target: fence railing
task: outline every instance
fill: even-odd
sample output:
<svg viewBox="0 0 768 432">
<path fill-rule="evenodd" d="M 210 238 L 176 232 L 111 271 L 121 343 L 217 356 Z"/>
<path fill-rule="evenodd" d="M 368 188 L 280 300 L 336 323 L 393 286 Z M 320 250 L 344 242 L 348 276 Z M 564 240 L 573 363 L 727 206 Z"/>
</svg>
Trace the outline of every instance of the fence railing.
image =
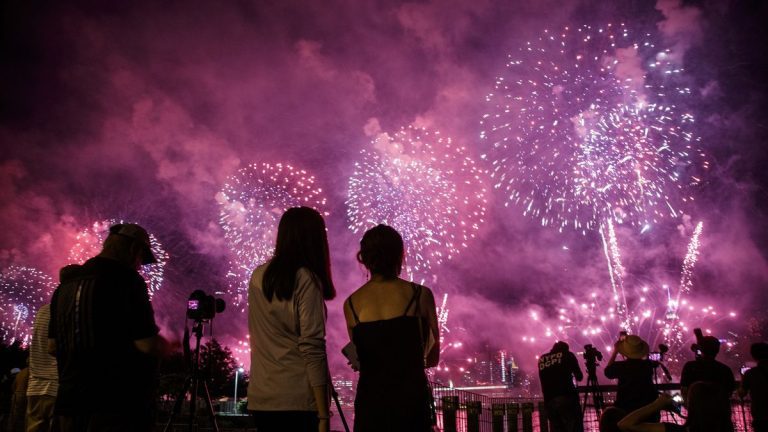
<svg viewBox="0 0 768 432">
<path fill-rule="evenodd" d="M 439 429 L 445 432 L 550 432 L 550 428 L 545 407 L 542 398 L 530 397 L 497 397 L 433 384 Z M 732 416 L 735 432 L 753 432 L 751 414 L 749 404 L 740 400 L 731 400 Z M 226 418 L 219 420 L 227 423 L 226 430 L 252 430 L 251 422 L 245 417 L 238 420 L 233 402 L 218 402 L 215 410 Z M 599 417 L 589 395 L 584 412 L 584 431 L 590 432 L 599 430 Z M 605 385 L 599 387 L 606 406 L 611 406 L 615 398 L 616 386 Z M 172 405 L 169 400 L 161 404 L 159 420 L 163 422 L 167 421 Z M 341 406 L 351 427 L 354 420 L 353 406 L 348 403 Z M 662 422 L 683 423 L 683 419 L 668 412 L 662 412 Z M 332 431 L 343 431 L 338 414 L 332 417 Z M 188 411 L 188 402 L 186 402 L 178 422 L 185 424 Z M 679 390 L 679 384 L 665 384 L 659 386 L 661 390 Z M 580 401 L 584 406 L 586 387 L 579 387 Z M 200 423 L 206 425 L 204 418 Z"/>
<path fill-rule="evenodd" d="M 545 406 L 543 400 L 523 397 L 493 397 L 457 389 L 435 386 L 434 391 L 438 414 L 438 427 L 445 432 L 548 432 L 550 429 Z M 742 400 L 732 400 L 732 417 L 735 432 L 752 432 L 750 405 Z M 599 415 L 592 402 L 592 397 L 584 398 L 587 388 L 579 387 L 581 403 L 584 410 L 584 431 L 599 431 Z M 604 407 L 612 406 L 615 397 L 616 386 L 598 386 L 605 403 Z M 665 411 L 662 414 L 662 421 L 672 423 L 683 424 L 684 418 Z M 679 389 L 679 384 L 666 384 L 660 386 L 661 391 Z"/>
</svg>

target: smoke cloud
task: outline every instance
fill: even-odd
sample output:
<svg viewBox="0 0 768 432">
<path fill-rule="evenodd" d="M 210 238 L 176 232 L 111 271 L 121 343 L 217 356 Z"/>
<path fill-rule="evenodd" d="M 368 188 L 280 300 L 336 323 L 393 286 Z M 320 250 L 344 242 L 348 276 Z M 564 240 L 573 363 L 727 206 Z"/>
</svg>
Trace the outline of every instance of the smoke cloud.
<svg viewBox="0 0 768 432">
<path fill-rule="evenodd" d="M 361 149 L 372 149 L 401 127 L 413 124 L 440 130 L 480 163 L 479 121 L 486 108 L 484 100 L 511 51 L 546 30 L 585 23 L 623 22 L 639 34 L 649 33 L 661 48 L 670 48 L 693 92 L 684 108 L 695 116 L 703 150 L 711 164 L 680 219 L 668 219 L 644 232 L 618 225 L 626 287 L 678 285 L 681 267 L 693 227 L 701 220 L 706 224 L 693 280 L 695 296 L 724 312 L 738 311 L 738 319 L 719 321 L 716 331 L 743 333 L 745 319 L 765 312 L 768 273 L 765 201 L 766 84 L 759 65 L 765 65 L 765 7 L 740 3 L 721 5 L 661 0 L 657 4 L 573 2 L 434 1 L 418 2 L 199 2 L 133 2 L 116 5 L 92 3 L 4 4 L 3 15 L 17 17 L 2 26 L 0 133 L 0 265 L 26 264 L 56 276 L 79 230 L 95 221 L 113 217 L 138 221 L 154 233 L 170 254 L 164 286 L 154 299 L 158 320 L 169 335 L 181 335 L 185 297 L 194 289 L 222 291 L 232 255 L 223 239 L 216 196 L 227 178 L 253 162 L 289 163 L 314 175 L 329 201 L 328 224 L 339 299 L 329 303 L 329 349 L 337 371 L 346 366 L 338 352 L 348 339 L 341 311 L 343 299 L 365 281 L 365 273 L 354 260 L 359 239 L 348 230 L 345 204 L 348 180 Z M 611 296 L 607 265 L 598 233 L 558 232 L 525 215 L 516 205 L 505 206 L 501 191 L 489 189 L 488 213 L 474 238 L 457 257 L 435 269 L 430 284 L 439 298 L 448 293 L 450 337 L 463 339 L 463 350 L 506 349 L 530 372 L 536 355 L 550 348 L 552 339 L 542 340 L 543 328 L 557 326 L 562 305 Z M 647 60 L 630 48 L 618 52 L 618 74 L 642 87 Z M 217 318 L 216 331 L 225 342 L 244 338 L 246 317 L 229 310 Z M 539 342 L 523 342 L 523 337 L 535 336 Z"/>
</svg>

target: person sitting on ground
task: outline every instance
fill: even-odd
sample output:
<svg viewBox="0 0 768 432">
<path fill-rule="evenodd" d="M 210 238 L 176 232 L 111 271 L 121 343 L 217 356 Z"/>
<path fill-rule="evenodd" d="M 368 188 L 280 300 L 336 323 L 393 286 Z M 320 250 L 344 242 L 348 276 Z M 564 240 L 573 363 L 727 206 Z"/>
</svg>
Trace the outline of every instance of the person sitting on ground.
<svg viewBox="0 0 768 432">
<path fill-rule="evenodd" d="M 673 397 L 668 394 L 662 394 L 653 402 L 632 412 L 622 419 L 618 425 L 621 431 L 626 432 L 728 432 L 732 430 L 732 425 L 729 410 L 723 410 L 717 394 L 717 386 L 710 382 L 694 382 L 689 388 L 687 403 L 687 421 L 682 425 L 665 422 L 649 421 L 650 417 L 659 418 L 660 410 L 669 410 L 673 408 Z"/>
<path fill-rule="evenodd" d="M 370 272 L 370 279 L 345 301 L 344 310 L 349 336 L 356 347 L 360 374 L 355 401 L 355 432 L 391 431 L 408 432 L 428 432 L 431 427 L 431 416 L 428 405 L 428 384 L 424 369 L 436 366 L 439 358 L 439 336 L 434 298 L 430 289 L 398 277 L 401 272 L 404 258 L 403 239 L 397 231 L 387 225 L 378 225 L 364 233 L 357 258 Z"/>
<path fill-rule="evenodd" d="M 580 381 L 584 378 L 575 355 L 569 349 L 569 345 L 562 341 L 557 341 L 551 351 L 540 356 L 538 364 L 539 370 L 539 376 L 547 412 L 553 432 L 580 432 L 584 431 L 582 413 L 577 392 L 573 380 Z"/>
<path fill-rule="evenodd" d="M 757 363 L 756 367 L 751 368 L 744 373 L 738 393 L 742 398 L 749 394 L 751 401 L 751 411 L 753 422 L 752 422 L 755 432 L 764 432 L 768 431 L 768 343 L 761 342 L 752 344 L 750 351 L 751 356 Z"/>
</svg>

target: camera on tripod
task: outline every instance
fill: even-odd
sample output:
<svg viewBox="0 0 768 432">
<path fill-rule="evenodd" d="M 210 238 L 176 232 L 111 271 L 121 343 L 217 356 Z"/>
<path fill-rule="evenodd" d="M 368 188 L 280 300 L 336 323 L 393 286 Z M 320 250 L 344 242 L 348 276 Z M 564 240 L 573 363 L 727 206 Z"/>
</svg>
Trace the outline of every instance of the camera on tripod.
<svg viewBox="0 0 768 432">
<path fill-rule="evenodd" d="M 225 303 L 223 299 L 217 298 L 211 295 L 207 295 L 203 290 L 195 290 L 190 295 L 187 305 L 187 318 L 197 321 L 207 321 L 213 319 L 217 313 L 223 312 L 225 308 Z"/>
<path fill-rule="evenodd" d="M 182 405 L 188 393 L 190 401 L 189 431 L 192 432 L 197 414 L 197 399 L 200 398 L 205 402 L 209 418 L 214 431 L 219 431 L 210 395 L 208 383 L 200 368 L 201 354 L 200 345 L 206 323 L 211 324 L 209 328 L 213 336 L 212 321 L 216 314 L 225 311 L 225 300 L 207 294 L 202 290 L 195 290 L 190 294 L 187 304 L 186 318 L 194 321 L 191 333 L 187 321 L 185 324 L 183 344 L 184 354 L 184 361 L 189 367 L 189 372 L 184 381 L 184 386 L 176 396 L 171 414 L 163 431 L 167 432 L 171 430 L 175 417 L 180 414 Z M 191 334 L 195 339 L 194 350 L 190 345 L 190 338 Z"/>
<path fill-rule="evenodd" d="M 586 344 L 584 348 L 583 358 L 586 360 L 587 364 L 595 364 L 603 359 L 603 354 L 596 348 L 591 344 Z"/>
</svg>

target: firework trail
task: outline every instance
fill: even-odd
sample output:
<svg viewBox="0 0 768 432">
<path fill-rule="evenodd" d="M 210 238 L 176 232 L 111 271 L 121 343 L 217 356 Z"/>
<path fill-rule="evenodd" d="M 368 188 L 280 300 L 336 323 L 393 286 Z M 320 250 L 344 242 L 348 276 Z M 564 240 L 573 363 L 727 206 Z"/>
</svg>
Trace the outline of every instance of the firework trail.
<svg viewBox="0 0 768 432">
<path fill-rule="evenodd" d="M 683 299 L 677 309 L 680 319 L 671 325 L 666 318 L 667 306 L 670 289 L 668 285 L 654 283 L 644 286 L 628 300 L 630 304 L 628 313 L 633 325 L 633 333 L 639 335 L 650 344 L 652 348 L 661 343 L 669 344 L 669 359 L 678 359 L 687 348 L 686 344 L 693 339 L 692 327 L 701 326 L 709 333 L 725 320 L 736 318 L 735 312 L 723 313 L 710 304 Z M 525 334 L 522 341 L 529 343 L 541 342 L 545 345 L 561 339 L 580 345 L 590 343 L 606 351 L 611 351 L 619 330 L 623 330 L 623 323 L 616 311 L 612 297 L 596 290 L 583 299 L 572 297 L 556 310 L 556 318 L 551 322 L 541 318 L 537 311 L 530 312 L 531 321 L 544 324 L 541 334 Z M 679 340 L 669 336 L 672 331 L 679 331 Z M 694 322 L 698 324 L 690 326 Z"/>
<path fill-rule="evenodd" d="M 621 255 L 612 220 L 608 219 L 606 225 L 600 227 L 600 234 L 603 246 L 604 253 L 607 261 L 613 294 L 613 300 L 616 305 L 616 312 L 621 320 L 621 325 L 622 329 L 630 333 L 632 332 L 631 321 L 628 311 L 626 295 L 624 288 L 624 278 L 625 270 L 621 262 Z M 606 230 L 608 234 L 606 239 Z"/>
<path fill-rule="evenodd" d="M 97 221 L 88 227 L 83 229 L 77 234 L 75 243 L 70 250 L 68 257 L 71 262 L 78 263 L 82 263 L 96 255 L 100 252 L 104 241 L 109 233 L 109 228 L 115 224 L 130 223 L 136 223 L 127 221 L 115 219 L 107 219 L 105 220 Z M 139 273 L 147 283 L 149 295 L 151 299 L 162 287 L 164 279 L 164 270 L 170 257 L 153 233 L 149 233 L 151 250 L 157 259 L 157 263 L 143 266 L 139 269 Z"/>
<path fill-rule="evenodd" d="M 228 283 L 228 292 L 232 297 L 234 306 L 239 308 L 242 313 L 247 305 L 247 295 L 248 283 L 252 270 L 271 256 L 274 248 L 278 223 L 281 216 L 289 208 L 303 206 L 314 208 L 324 215 L 329 215 L 324 210 L 327 201 L 322 195 L 323 190 L 315 185 L 315 178 L 303 170 L 297 169 L 288 164 L 254 163 L 240 170 L 228 179 L 216 198 L 220 206 L 220 224 L 224 231 L 225 239 L 234 256 L 234 260 L 230 262 L 230 270 L 227 275 Z"/>
<path fill-rule="evenodd" d="M 448 306 L 448 294 L 444 293 L 441 303 L 436 309 L 437 320 L 440 333 L 439 337 L 440 345 L 440 358 L 437 366 L 427 372 L 434 379 L 442 379 L 446 378 L 450 380 L 449 375 L 444 375 L 454 369 L 462 371 L 461 368 L 466 365 L 460 366 L 455 364 L 451 364 L 453 359 L 448 355 L 454 350 L 462 348 L 463 344 L 457 336 L 457 332 L 452 333 L 448 323 L 448 319 L 450 310 Z"/>
<path fill-rule="evenodd" d="M 350 230 L 358 234 L 380 223 L 390 225 L 402 235 L 406 248 L 405 272 L 408 278 L 422 281 L 431 276 L 431 269 L 452 258 L 471 241 L 484 221 L 487 193 L 481 181 L 482 172 L 466 154 L 468 149 L 456 145 L 448 138 L 435 131 L 410 126 L 402 129 L 393 136 L 382 134 L 373 143 L 373 149 L 363 151 L 348 184 L 347 212 Z"/>
<path fill-rule="evenodd" d="M 678 296 L 678 301 L 682 294 L 690 293 L 692 286 L 692 280 L 693 270 L 699 255 L 700 238 L 703 228 L 703 222 L 700 221 L 697 225 L 692 236 L 687 248 L 687 252 L 683 263 Z"/>
<path fill-rule="evenodd" d="M 686 255 L 684 259 L 681 271 L 680 283 L 677 294 L 674 298 L 670 293 L 669 297 L 666 315 L 666 333 L 668 334 L 670 342 L 680 346 L 683 344 L 687 330 L 680 322 L 679 309 L 683 304 L 684 300 L 683 295 L 691 293 L 693 270 L 699 256 L 700 238 L 703 228 L 703 222 L 700 221 L 696 226 L 689 242 Z"/>
<path fill-rule="evenodd" d="M 4 342 L 9 344 L 19 340 L 25 345 L 29 342 L 32 326 L 37 310 L 44 304 L 50 301 L 51 296 L 55 287 L 55 283 L 51 277 L 36 269 L 22 266 L 10 266 L 0 271 L 0 334 Z"/>
<path fill-rule="evenodd" d="M 441 305 L 437 307 L 437 319 L 440 333 L 439 340 L 441 348 L 441 354 L 445 349 L 444 343 L 446 336 L 451 332 L 447 324 L 448 320 L 449 310 L 447 306 L 448 294 L 444 293 Z"/>
<path fill-rule="evenodd" d="M 667 84 L 682 71 L 669 65 L 667 53 L 656 49 L 650 40 L 634 41 L 625 25 L 621 25 L 567 27 L 559 32 L 546 31 L 535 42 L 529 42 L 509 57 L 504 75 L 497 78 L 494 91 L 485 98 L 491 111 L 483 116 L 481 138 L 486 150 L 482 158 L 490 162 L 495 187 L 504 191 L 508 204 L 521 205 L 524 213 L 560 230 L 570 227 L 582 232 L 598 229 L 611 218 L 616 222 L 644 226 L 666 217 L 679 215 L 678 206 L 688 200 L 682 187 L 698 183 L 698 178 L 685 175 L 700 155 L 698 139 L 691 131 L 695 119 L 669 102 L 673 96 L 690 94 L 687 88 Z M 648 64 L 649 71 L 637 76 L 627 71 L 628 58 Z"/>
<path fill-rule="evenodd" d="M 690 300 L 684 295 L 691 292 L 693 271 L 700 249 L 700 238 L 703 231 L 703 222 L 698 222 L 688 244 L 687 251 L 681 270 L 680 285 L 676 291 L 670 285 L 653 281 L 638 283 L 641 288 L 627 295 L 625 302 L 627 309 L 623 315 L 616 308 L 615 293 L 610 295 L 601 291 L 594 291 L 587 300 L 568 299 L 565 305 L 557 310 L 558 316 L 558 324 L 547 327 L 544 336 L 548 339 L 567 339 L 592 343 L 609 351 L 619 330 L 627 330 L 629 324 L 633 333 L 641 336 L 653 346 L 662 343 L 667 344 L 669 348 L 668 359 L 673 362 L 680 362 L 687 347 L 693 338 L 692 327 L 703 327 L 708 334 L 723 320 L 736 318 L 736 312 L 722 313 L 710 304 L 703 303 L 699 300 Z M 538 313 L 532 312 L 532 319 L 538 320 Z M 526 342 L 530 342 L 534 336 L 526 335 Z M 732 346 L 735 342 L 727 341 Z"/>
<path fill-rule="evenodd" d="M 481 139 L 488 151 L 481 156 L 491 162 L 495 188 L 504 190 L 508 204 L 521 205 L 524 213 L 539 220 L 542 225 L 582 231 L 598 229 L 607 261 L 616 312 L 624 329 L 631 332 L 632 320 L 628 312 L 619 248 L 614 229 L 614 223 L 642 226 L 644 231 L 664 217 L 678 217 L 678 207 L 692 198 L 685 195 L 685 187 L 698 183 L 699 179 L 689 173 L 700 157 L 703 168 L 708 168 L 698 147 L 699 138 L 692 131 L 694 120 L 692 115 L 677 108 L 672 101 L 674 97 L 690 95 L 690 89 L 674 85 L 674 77 L 683 71 L 670 64 L 668 52 L 656 49 L 648 34 L 636 41 L 624 24 L 601 27 L 588 26 L 568 27 L 559 32 L 545 31 L 535 42 L 529 42 L 509 57 L 504 75 L 497 78 L 494 91 L 486 97 L 491 111 L 483 116 Z M 641 64 L 647 65 L 647 71 L 640 69 Z"/>
</svg>

